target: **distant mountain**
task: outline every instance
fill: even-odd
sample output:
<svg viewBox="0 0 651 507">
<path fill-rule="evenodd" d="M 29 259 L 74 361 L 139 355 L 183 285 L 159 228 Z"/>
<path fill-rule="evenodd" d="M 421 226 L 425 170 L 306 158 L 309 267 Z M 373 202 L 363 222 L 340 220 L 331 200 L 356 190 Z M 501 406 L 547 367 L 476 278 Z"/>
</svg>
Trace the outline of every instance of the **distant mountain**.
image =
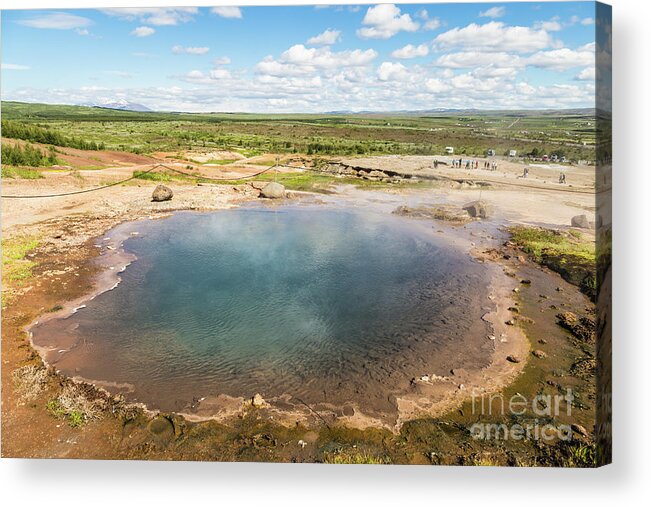
<svg viewBox="0 0 651 507">
<path fill-rule="evenodd" d="M 116 100 L 106 100 L 101 102 L 80 104 L 84 106 L 108 109 L 127 111 L 142 112 L 148 112 L 153 110 L 141 104 L 131 102 L 124 99 L 118 99 Z"/>
</svg>

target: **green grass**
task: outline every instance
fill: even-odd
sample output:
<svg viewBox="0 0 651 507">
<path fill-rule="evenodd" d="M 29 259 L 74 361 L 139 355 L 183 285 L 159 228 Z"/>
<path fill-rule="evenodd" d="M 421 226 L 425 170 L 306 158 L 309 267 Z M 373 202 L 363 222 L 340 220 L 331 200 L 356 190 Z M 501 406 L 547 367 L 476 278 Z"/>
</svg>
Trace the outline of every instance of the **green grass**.
<svg viewBox="0 0 651 507">
<path fill-rule="evenodd" d="M 211 159 L 201 164 L 205 165 L 209 164 L 212 165 L 225 165 L 233 163 L 237 161 L 237 159 Z"/>
<path fill-rule="evenodd" d="M 536 227 L 514 226 L 509 228 L 513 242 L 532 257 L 534 261 L 546 266 L 560 274 L 565 280 L 577 286 L 594 300 L 596 296 L 596 269 L 597 253 L 594 241 L 586 238 L 583 234 L 577 231 L 557 231 Z"/>
<path fill-rule="evenodd" d="M 173 173 L 159 172 L 155 172 L 133 171 L 133 177 L 138 179 L 159 182 L 182 181 L 187 181 L 192 179 L 192 177 Z"/>
<path fill-rule="evenodd" d="M 32 276 L 32 271 L 36 264 L 35 262 L 25 258 L 30 252 L 38 246 L 39 242 L 38 238 L 31 236 L 21 236 L 2 240 L 2 274 L 3 278 L 2 299 L 2 307 L 5 308 L 8 303 L 13 299 L 13 289 L 22 285 L 23 282 Z"/>
<path fill-rule="evenodd" d="M 273 170 L 245 180 L 223 180 L 214 183 L 229 185 L 236 185 L 246 183 L 252 181 L 262 181 L 267 182 L 276 181 L 284 186 L 289 190 L 315 192 L 327 192 L 328 188 L 334 185 L 342 185 L 347 184 L 368 189 L 378 188 L 378 189 L 390 187 L 395 188 L 407 187 L 412 188 L 427 188 L 433 185 L 429 182 L 424 181 L 412 182 L 406 181 L 395 184 L 389 184 L 379 181 L 375 181 L 352 177 L 337 177 L 333 175 L 319 173 L 311 171 L 288 173 L 276 173 Z"/>
<path fill-rule="evenodd" d="M 536 261 L 542 260 L 543 256 L 551 254 L 571 256 L 579 258 L 583 260 L 587 263 L 594 263 L 596 260 L 596 253 L 594 242 L 585 240 L 583 235 L 579 231 L 571 230 L 566 233 L 558 231 L 534 227 L 515 226 L 510 228 L 512 236 L 512 240 L 521 247 L 526 252 L 532 255 Z"/>
<path fill-rule="evenodd" d="M 3 178 L 24 179 L 39 179 L 44 178 L 43 174 L 39 171 L 34 169 L 21 167 L 17 167 L 3 166 L 1 172 Z"/>
<path fill-rule="evenodd" d="M 323 459 L 323 463 L 330 464 L 376 464 L 374 465 L 390 464 L 391 462 L 390 458 L 386 456 L 378 456 L 362 451 L 358 451 L 354 449 L 341 449 L 334 452 L 325 453 Z"/>
<path fill-rule="evenodd" d="M 593 146 L 597 133 L 594 111 L 587 110 L 565 111 L 553 113 L 541 111 L 490 111 L 461 115 L 457 113 L 308 114 L 142 113 L 83 107 L 2 102 L 3 119 L 14 120 L 72 139 L 90 140 L 109 149 L 143 153 L 158 151 L 176 151 L 199 148 L 235 150 L 248 157 L 268 153 L 306 153 L 312 155 L 343 156 L 392 154 L 443 155 L 445 146 L 454 146 L 456 155 L 481 156 L 489 147 L 501 154 L 513 148 L 523 155 L 537 149 L 541 155 L 560 150 L 573 160 L 595 160 L 595 149 L 591 146 L 583 146 L 583 141 Z M 515 128 L 509 128 L 515 118 L 521 118 Z"/>
<path fill-rule="evenodd" d="M 581 444 L 574 447 L 570 448 L 568 457 L 565 460 L 564 466 L 576 468 L 591 468 L 596 466 L 596 450 L 594 445 L 585 445 Z"/>
</svg>

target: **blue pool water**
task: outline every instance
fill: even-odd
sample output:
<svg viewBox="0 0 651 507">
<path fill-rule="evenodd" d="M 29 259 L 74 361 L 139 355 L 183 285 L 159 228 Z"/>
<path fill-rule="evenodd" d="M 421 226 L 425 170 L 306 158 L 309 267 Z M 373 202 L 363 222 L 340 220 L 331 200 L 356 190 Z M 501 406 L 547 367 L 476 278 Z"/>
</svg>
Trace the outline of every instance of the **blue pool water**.
<svg viewBox="0 0 651 507">
<path fill-rule="evenodd" d="M 85 308 L 66 319 L 50 322 L 34 330 L 35 340 L 52 339 L 58 332 L 77 336 L 77 347 L 56 359 L 59 369 L 91 379 L 131 384 L 135 389 L 129 396 L 164 410 L 187 410 L 194 398 L 220 394 L 248 397 L 259 391 L 266 398 L 285 394 L 308 403 L 324 402 L 341 405 L 351 401 L 370 410 L 390 410 L 393 394 L 407 388 L 412 377 L 436 371 L 443 373 L 469 359 L 468 347 L 483 330 L 479 300 L 485 288 L 485 268 L 439 239 L 429 224 L 389 215 L 323 207 L 246 208 L 212 213 L 178 213 L 167 219 L 120 225 L 140 232 L 124 242 L 124 249 L 138 257 L 122 274 L 121 285 L 89 302 Z"/>
</svg>

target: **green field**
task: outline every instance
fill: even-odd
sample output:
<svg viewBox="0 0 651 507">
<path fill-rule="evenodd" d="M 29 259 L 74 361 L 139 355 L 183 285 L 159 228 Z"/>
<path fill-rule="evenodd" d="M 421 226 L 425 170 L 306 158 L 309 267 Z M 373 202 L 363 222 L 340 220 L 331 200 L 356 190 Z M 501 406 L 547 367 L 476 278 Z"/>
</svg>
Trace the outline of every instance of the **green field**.
<svg viewBox="0 0 651 507">
<path fill-rule="evenodd" d="M 68 143 L 92 143 L 108 149 L 146 154 L 158 151 L 173 151 L 204 148 L 237 151 L 247 156 L 263 153 L 297 153 L 311 155 L 342 156 L 395 154 L 416 155 L 443 155 L 447 146 L 454 146 L 456 155 L 482 156 L 489 149 L 494 149 L 499 156 L 513 149 L 521 155 L 533 152 L 544 154 L 561 153 L 572 160 L 594 160 L 597 125 L 594 110 L 479 112 L 352 114 L 271 114 L 219 113 L 201 114 L 122 111 L 90 107 L 2 102 L 2 118 L 17 130 L 29 127 L 49 132 L 52 139 L 63 139 Z"/>
</svg>

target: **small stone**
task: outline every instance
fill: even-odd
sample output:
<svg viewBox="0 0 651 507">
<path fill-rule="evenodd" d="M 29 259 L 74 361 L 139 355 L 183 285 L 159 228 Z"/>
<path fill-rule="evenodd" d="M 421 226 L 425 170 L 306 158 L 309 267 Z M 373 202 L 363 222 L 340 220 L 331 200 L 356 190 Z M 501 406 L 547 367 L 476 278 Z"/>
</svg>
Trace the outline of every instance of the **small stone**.
<svg viewBox="0 0 651 507">
<path fill-rule="evenodd" d="M 539 338 L 538 343 L 542 344 L 546 344 L 548 343 L 546 339 L 540 339 Z"/>
<path fill-rule="evenodd" d="M 514 313 L 519 313 L 519 309 L 516 307 L 512 306 L 508 308 L 508 311 L 510 311 Z"/>
<path fill-rule="evenodd" d="M 524 279 L 520 280 L 520 283 L 525 285 L 529 285 L 531 284 L 531 280 L 527 279 Z"/>
<path fill-rule="evenodd" d="M 537 358 L 542 359 L 547 357 L 547 355 L 544 351 L 540 350 L 535 350 L 531 353 Z"/>
<path fill-rule="evenodd" d="M 512 363 L 518 363 L 521 361 L 518 357 L 513 355 L 508 355 L 510 356 L 507 356 L 506 360 Z"/>
<path fill-rule="evenodd" d="M 512 292 L 517 293 L 519 292 L 519 288 L 517 287 L 516 287 L 512 289 Z"/>
<path fill-rule="evenodd" d="M 515 325 L 515 321 L 513 319 L 509 319 L 509 320 L 505 322 L 506 325 L 513 326 Z"/>
<path fill-rule="evenodd" d="M 488 336 L 488 339 L 492 341 L 495 341 L 496 339 L 497 338 L 493 335 L 489 335 L 491 336 Z"/>
</svg>

